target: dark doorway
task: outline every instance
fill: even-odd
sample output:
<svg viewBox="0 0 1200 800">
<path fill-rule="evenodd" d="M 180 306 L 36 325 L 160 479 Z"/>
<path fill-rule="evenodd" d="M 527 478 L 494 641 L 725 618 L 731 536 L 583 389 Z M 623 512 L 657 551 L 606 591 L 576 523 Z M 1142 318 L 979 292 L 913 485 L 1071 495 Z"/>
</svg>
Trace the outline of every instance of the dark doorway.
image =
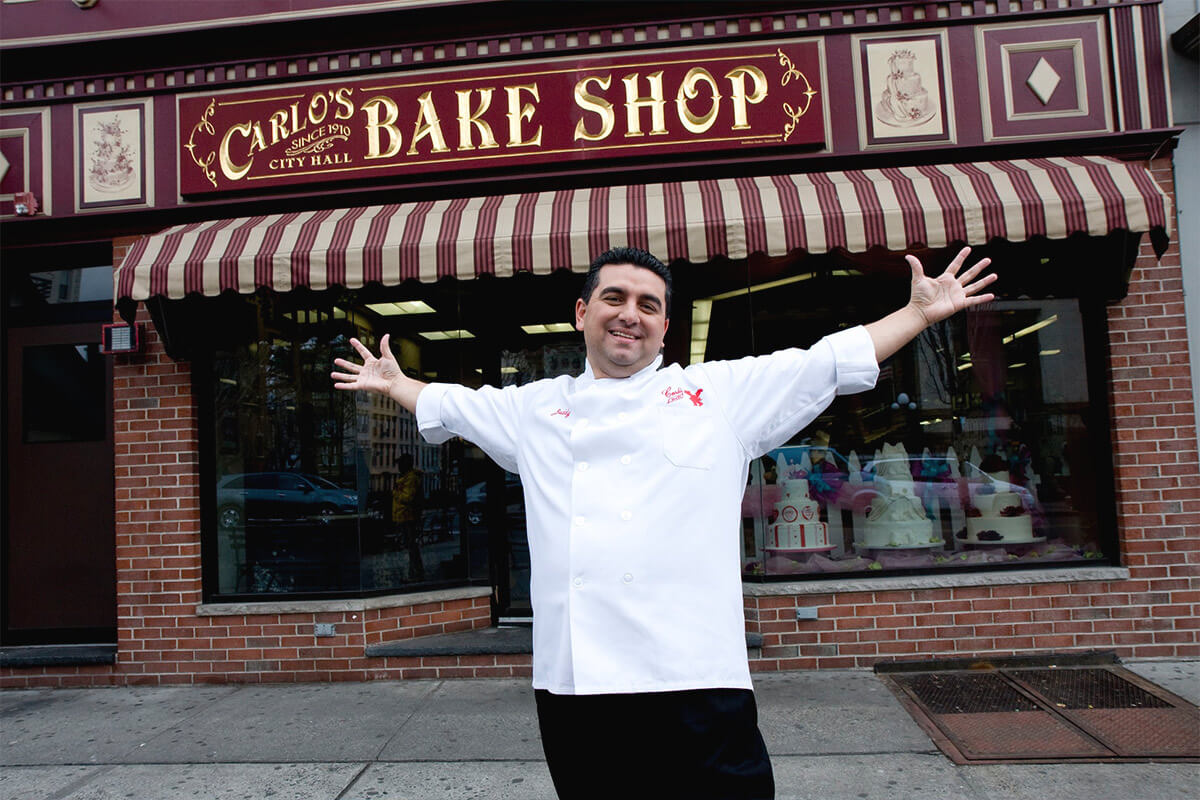
<svg viewBox="0 0 1200 800">
<path fill-rule="evenodd" d="M 3 484 L 3 615 L 1 635 L 5 646 L 116 641 L 116 588 L 114 450 L 112 358 L 99 353 L 102 319 L 111 319 L 111 267 L 10 275 L 5 279 L 5 472 Z M 107 293 L 107 301 L 94 296 Z"/>
</svg>

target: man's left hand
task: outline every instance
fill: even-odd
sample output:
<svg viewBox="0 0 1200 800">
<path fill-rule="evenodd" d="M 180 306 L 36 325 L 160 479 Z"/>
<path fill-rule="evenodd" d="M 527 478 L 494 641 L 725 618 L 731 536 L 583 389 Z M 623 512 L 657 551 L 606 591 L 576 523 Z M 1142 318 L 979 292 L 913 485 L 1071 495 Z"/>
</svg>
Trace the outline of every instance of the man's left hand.
<svg viewBox="0 0 1200 800">
<path fill-rule="evenodd" d="M 923 317 L 926 325 L 943 320 L 966 308 L 993 301 L 996 297 L 991 293 L 979 294 L 981 290 L 995 281 L 998 276 L 993 272 L 976 279 L 991 263 L 990 257 L 982 259 L 960 274 L 959 273 L 971 251 L 971 247 L 964 247 L 950 263 L 942 274 L 935 278 L 927 276 L 919 259 L 908 254 L 906 258 L 912 270 L 912 277 L 909 306 Z"/>
</svg>

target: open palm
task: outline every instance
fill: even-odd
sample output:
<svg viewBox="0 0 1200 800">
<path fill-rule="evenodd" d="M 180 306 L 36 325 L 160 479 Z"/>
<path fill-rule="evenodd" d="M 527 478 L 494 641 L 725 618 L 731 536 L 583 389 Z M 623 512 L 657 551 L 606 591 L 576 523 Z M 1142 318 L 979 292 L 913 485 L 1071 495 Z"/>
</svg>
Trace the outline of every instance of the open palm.
<svg viewBox="0 0 1200 800">
<path fill-rule="evenodd" d="M 992 261 L 986 257 L 959 274 L 971 249 L 965 246 L 950 263 L 942 274 L 935 278 L 927 276 L 919 259 L 911 255 L 905 256 L 912 270 L 910 305 L 920 312 L 928 325 L 943 320 L 966 308 L 994 300 L 994 295 L 990 293 L 979 294 L 980 290 L 994 282 L 998 276 L 993 272 L 975 280 Z"/>
<path fill-rule="evenodd" d="M 390 349 L 389 335 L 385 334 L 380 341 L 380 357 L 375 357 L 358 339 L 350 338 L 350 343 L 364 360 L 361 365 L 339 358 L 334 361 L 335 366 L 346 371 L 331 373 L 336 389 L 372 392 L 386 394 L 397 379 L 403 377 L 403 372 Z"/>
</svg>

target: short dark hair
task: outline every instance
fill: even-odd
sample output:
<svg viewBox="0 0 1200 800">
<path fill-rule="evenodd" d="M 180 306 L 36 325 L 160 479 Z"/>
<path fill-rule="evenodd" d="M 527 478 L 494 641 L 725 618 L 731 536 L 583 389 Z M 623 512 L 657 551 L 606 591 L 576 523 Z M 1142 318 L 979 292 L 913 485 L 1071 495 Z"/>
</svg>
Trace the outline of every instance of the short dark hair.
<svg viewBox="0 0 1200 800">
<path fill-rule="evenodd" d="M 598 256 L 591 264 L 581 292 L 581 298 L 586 304 L 599 281 L 599 273 L 602 267 L 611 264 L 628 264 L 649 269 L 661 278 L 665 284 L 665 316 L 669 319 L 671 310 L 672 282 L 670 269 L 662 262 L 647 251 L 630 247 L 617 247 L 609 250 Z"/>
</svg>

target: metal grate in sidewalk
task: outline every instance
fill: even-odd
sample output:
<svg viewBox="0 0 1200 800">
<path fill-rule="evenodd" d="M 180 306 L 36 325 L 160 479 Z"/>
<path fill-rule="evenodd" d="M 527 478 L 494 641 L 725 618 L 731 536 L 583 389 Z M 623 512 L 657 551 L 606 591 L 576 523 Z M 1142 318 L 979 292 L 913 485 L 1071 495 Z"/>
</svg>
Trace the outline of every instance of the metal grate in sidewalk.
<svg viewBox="0 0 1200 800">
<path fill-rule="evenodd" d="M 1023 669 L 953 670 L 881 673 L 880 677 L 939 747 L 954 763 L 1041 762 L 1143 760 L 1200 760 L 1200 709 L 1166 690 L 1118 666 Z"/>
</svg>

